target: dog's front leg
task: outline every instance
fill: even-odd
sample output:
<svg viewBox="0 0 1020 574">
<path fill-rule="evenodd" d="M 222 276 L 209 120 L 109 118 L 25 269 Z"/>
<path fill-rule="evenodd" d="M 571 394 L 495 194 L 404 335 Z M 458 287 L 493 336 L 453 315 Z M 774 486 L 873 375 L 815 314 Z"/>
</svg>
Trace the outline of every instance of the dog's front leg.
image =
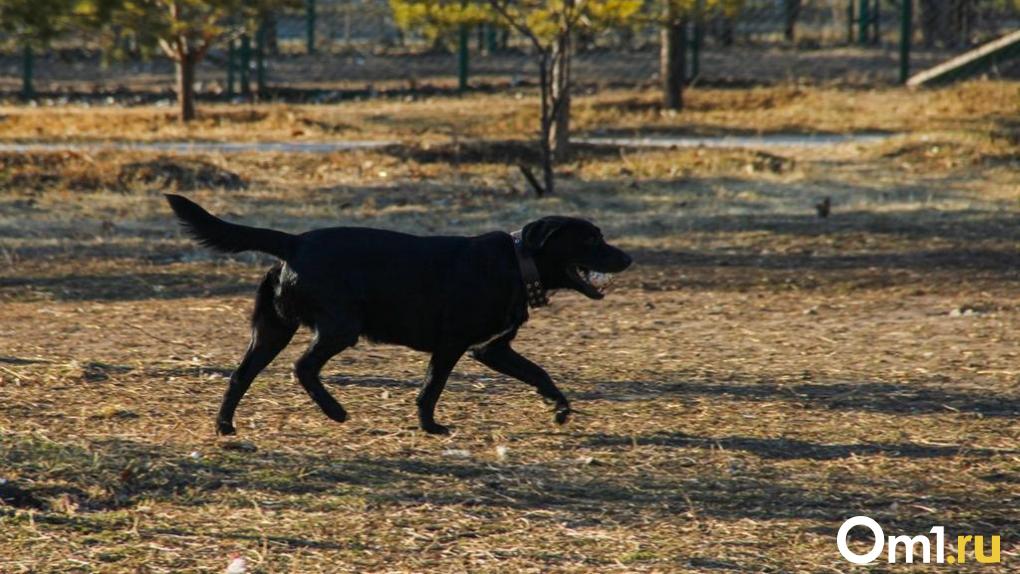
<svg viewBox="0 0 1020 574">
<path fill-rule="evenodd" d="M 424 385 L 417 397 L 416 401 L 420 426 L 425 432 L 432 434 L 449 434 L 449 429 L 435 421 L 435 408 L 449 376 L 463 352 L 437 351 L 432 355 L 426 375 Z"/>
<path fill-rule="evenodd" d="M 546 371 L 512 349 L 508 342 L 497 341 L 485 347 L 474 350 L 472 354 L 474 358 L 491 369 L 524 382 L 536 388 L 539 395 L 555 403 L 555 421 L 559 424 L 564 424 L 568 419 L 572 411 L 569 402 L 562 392 L 558 389 Z"/>
</svg>

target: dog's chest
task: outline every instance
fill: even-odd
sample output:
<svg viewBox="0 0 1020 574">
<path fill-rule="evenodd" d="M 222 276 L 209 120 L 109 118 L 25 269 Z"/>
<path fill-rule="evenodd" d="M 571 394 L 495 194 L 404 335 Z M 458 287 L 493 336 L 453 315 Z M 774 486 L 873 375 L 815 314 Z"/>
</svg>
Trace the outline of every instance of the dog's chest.
<svg viewBox="0 0 1020 574">
<path fill-rule="evenodd" d="M 528 320 L 528 311 L 523 289 L 514 288 L 508 293 L 504 292 L 497 300 L 490 300 L 485 306 L 487 310 L 479 312 L 476 308 L 471 321 L 474 327 L 470 329 L 471 335 L 466 339 L 470 342 L 468 349 L 477 350 L 488 346 L 496 341 L 504 338 L 511 339 L 516 335 L 516 331 Z M 517 280 L 513 276 L 510 281 Z M 504 310 L 498 311 L 502 306 Z"/>
<path fill-rule="evenodd" d="M 471 346 L 471 350 L 480 349 L 486 347 L 491 343 L 495 341 L 500 337 L 510 332 L 518 326 L 512 324 L 504 329 L 491 336 L 485 340 L 477 343 Z"/>
</svg>

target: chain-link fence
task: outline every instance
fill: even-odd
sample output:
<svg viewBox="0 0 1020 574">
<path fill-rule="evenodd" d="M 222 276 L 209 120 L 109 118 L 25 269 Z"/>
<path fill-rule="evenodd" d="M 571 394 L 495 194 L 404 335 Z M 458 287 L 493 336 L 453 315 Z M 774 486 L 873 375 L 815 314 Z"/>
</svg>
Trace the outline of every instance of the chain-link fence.
<svg viewBox="0 0 1020 574">
<path fill-rule="evenodd" d="M 433 35 L 418 29 L 401 29 L 387 0 L 305 0 L 303 5 L 268 14 L 257 33 L 216 46 L 198 69 L 198 94 L 205 98 L 278 98 L 305 101 L 333 101 L 382 93 L 454 91 L 465 85 L 476 90 L 499 90 L 535 81 L 535 63 L 524 38 L 509 30 L 484 24 Z M 753 85 L 791 82 L 890 85 L 903 81 L 904 73 L 922 70 L 1020 28 L 1020 3 L 1016 0 L 745 0 L 729 4 L 729 10 L 706 8 L 695 11 L 686 21 L 686 72 L 691 81 L 705 85 Z M 38 96 L 60 102 L 78 98 L 149 101 L 169 100 L 172 96 L 174 66 L 165 58 L 130 53 L 115 59 L 96 38 L 84 33 L 62 37 L 27 57 L 18 41 L 11 37 L 2 42 L 0 91 L 13 98 L 21 92 L 28 67 Z M 633 23 L 605 28 L 596 33 L 580 32 L 575 40 L 574 79 L 581 88 L 640 87 L 657 83 L 661 28 L 648 5 L 647 18 L 636 18 Z M 1013 62 L 987 66 L 986 73 L 1020 78 L 1020 67 Z"/>
</svg>

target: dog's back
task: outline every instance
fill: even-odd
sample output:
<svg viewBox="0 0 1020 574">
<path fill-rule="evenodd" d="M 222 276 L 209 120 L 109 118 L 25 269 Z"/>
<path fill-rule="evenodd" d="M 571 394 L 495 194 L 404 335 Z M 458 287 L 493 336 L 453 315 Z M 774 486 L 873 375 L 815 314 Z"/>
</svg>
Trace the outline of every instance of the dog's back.
<svg viewBox="0 0 1020 574">
<path fill-rule="evenodd" d="M 512 239 L 508 234 L 497 232 L 475 237 L 436 236 L 422 237 L 393 231 L 356 227 L 339 227 L 319 229 L 297 235 L 225 222 L 184 197 L 168 195 L 169 203 L 190 234 L 204 245 L 225 252 L 262 251 L 285 261 L 275 280 L 273 307 L 282 320 L 314 327 L 325 317 L 344 317 L 345 322 L 356 322 L 356 332 L 378 341 L 403 345 L 422 351 L 434 351 L 438 340 L 474 340 L 501 328 L 511 299 L 520 291 L 514 279 L 516 271 Z"/>
<path fill-rule="evenodd" d="M 339 227 L 316 230 L 300 235 L 294 253 L 287 261 L 282 280 L 286 289 L 295 289 L 303 300 L 328 308 L 342 306 L 345 313 L 360 318 L 362 333 L 373 340 L 404 345 L 419 350 L 432 350 L 445 325 L 463 325 L 462 320 L 450 321 L 457 315 L 476 312 L 473 299 L 483 295 L 491 286 L 479 290 L 476 277 L 494 279 L 493 275 L 510 274 L 514 271 L 506 262 L 512 262 L 512 243 L 508 235 L 496 233 L 477 237 L 420 237 L 392 231 L 352 227 Z M 511 257 L 497 257 L 500 250 L 509 251 Z M 491 309 L 491 301 L 484 301 L 483 309 Z"/>
</svg>

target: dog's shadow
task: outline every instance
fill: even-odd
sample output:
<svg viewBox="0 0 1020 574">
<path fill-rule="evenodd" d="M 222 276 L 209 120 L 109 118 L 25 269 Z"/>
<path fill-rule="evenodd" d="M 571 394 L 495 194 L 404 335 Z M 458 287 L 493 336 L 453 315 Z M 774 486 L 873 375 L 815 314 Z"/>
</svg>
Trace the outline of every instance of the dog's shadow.
<svg viewBox="0 0 1020 574">
<path fill-rule="evenodd" d="M 766 378 L 755 378 L 746 382 L 700 380 L 694 379 L 681 382 L 631 381 L 595 381 L 571 394 L 577 402 L 590 401 L 632 402 L 674 398 L 706 398 L 745 402 L 773 402 L 779 400 L 795 403 L 803 407 L 830 410 L 852 410 L 896 414 L 945 414 L 950 412 L 988 417 L 1020 417 L 1020 395 L 1010 394 L 994 395 L 973 390 L 963 392 L 949 389 L 942 380 L 922 380 L 897 383 L 879 381 L 782 383 Z"/>
<path fill-rule="evenodd" d="M 862 456 L 880 455 L 889 457 L 928 458 L 953 457 L 959 455 L 990 456 L 1007 456 L 1020 454 L 1020 450 L 991 449 L 968 446 L 921 444 L 907 442 L 893 443 L 822 444 L 803 440 L 779 437 L 755 437 L 745 436 L 703 437 L 677 432 L 669 432 L 635 436 L 597 434 L 589 436 L 584 444 L 589 447 L 623 447 L 648 446 L 740 451 L 750 453 L 761 458 L 783 460 L 803 459 L 820 461 Z"/>
</svg>

